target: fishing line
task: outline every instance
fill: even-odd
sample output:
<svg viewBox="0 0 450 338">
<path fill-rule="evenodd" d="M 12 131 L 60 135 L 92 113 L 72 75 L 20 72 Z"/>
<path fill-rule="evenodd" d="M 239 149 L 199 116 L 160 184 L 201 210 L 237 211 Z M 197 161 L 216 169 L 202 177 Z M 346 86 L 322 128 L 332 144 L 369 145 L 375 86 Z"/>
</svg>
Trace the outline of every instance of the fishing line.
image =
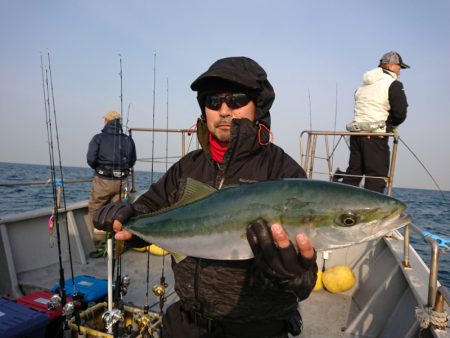
<svg viewBox="0 0 450 338">
<path fill-rule="evenodd" d="M 423 163 L 418 157 L 409 147 L 404 140 L 400 137 L 397 138 L 402 142 L 402 143 L 409 151 L 415 158 L 426 172 L 428 175 L 432 180 L 438 190 L 441 194 L 444 201 L 446 201 L 446 198 L 444 194 L 439 185 L 432 175 Z"/>
</svg>

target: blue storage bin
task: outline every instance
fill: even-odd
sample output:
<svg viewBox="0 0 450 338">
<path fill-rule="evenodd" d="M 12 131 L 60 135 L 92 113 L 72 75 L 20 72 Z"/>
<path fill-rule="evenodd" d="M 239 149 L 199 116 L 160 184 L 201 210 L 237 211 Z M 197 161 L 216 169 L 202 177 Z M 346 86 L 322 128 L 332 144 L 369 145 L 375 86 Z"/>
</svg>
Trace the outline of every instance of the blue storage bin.
<svg viewBox="0 0 450 338">
<path fill-rule="evenodd" d="M 96 302 L 101 300 L 107 296 L 107 279 L 100 279 L 90 276 L 84 275 L 74 276 L 75 287 L 75 291 L 84 295 L 83 299 L 85 303 Z M 73 297 L 74 290 L 73 286 L 72 279 L 65 280 L 65 286 L 66 296 Z M 51 289 L 54 293 L 58 292 L 61 285 L 57 284 Z"/>
<path fill-rule="evenodd" d="M 39 312 L 12 301 L 0 298 L 0 337 L 5 338 L 44 338 L 46 326 L 49 320 L 48 316 L 44 313 Z"/>
</svg>

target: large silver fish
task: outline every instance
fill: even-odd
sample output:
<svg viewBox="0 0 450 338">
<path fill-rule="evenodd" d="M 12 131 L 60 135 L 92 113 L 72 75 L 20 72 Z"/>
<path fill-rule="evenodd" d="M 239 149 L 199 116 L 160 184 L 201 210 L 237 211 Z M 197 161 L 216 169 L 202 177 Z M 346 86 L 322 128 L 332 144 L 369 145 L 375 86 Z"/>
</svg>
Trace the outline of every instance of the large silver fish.
<svg viewBox="0 0 450 338">
<path fill-rule="evenodd" d="M 167 250 L 188 256 L 215 259 L 245 259 L 253 257 L 246 235 L 246 225 L 259 218 L 265 219 L 269 224 L 281 223 L 295 244 L 295 235 L 300 232 L 307 234 L 312 240 L 314 247 L 319 251 L 348 246 L 375 239 L 407 224 L 411 221 L 410 216 L 404 213 L 406 206 L 398 200 L 375 192 L 338 183 L 303 179 L 282 179 L 229 187 L 217 191 L 209 186 L 189 178 L 186 191 L 179 203 L 167 209 L 133 218 L 126 225 L 127 229 L 136 235 Z"/>
</svg>

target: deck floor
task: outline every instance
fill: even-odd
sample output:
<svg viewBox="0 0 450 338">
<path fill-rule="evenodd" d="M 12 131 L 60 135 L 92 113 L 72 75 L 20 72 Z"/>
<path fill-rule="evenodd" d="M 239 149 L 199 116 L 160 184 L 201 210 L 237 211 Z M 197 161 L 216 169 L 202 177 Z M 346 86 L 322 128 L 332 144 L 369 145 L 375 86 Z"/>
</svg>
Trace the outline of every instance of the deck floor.
<svg viewBox="0 0 450 338">
<path fill-rule="evenodd" d="M 300 304 L 304 327 L 300 338 L 326 338 L 343 337 L 342 327 L 345 329 L 351 304 L 351 297 L 343 294 L 331 294 L 323 290 L 317 292 L 313 292 L 309 298 Z M 122 257 L 122 275 L 128 275 L 132 280 L 128 291 L 124 298 L 124 303 L 136 307 L 140 307 L 149 304 L 152 311 L 159 311 L 159 304 L 158 299 L 151 290 L 154 285 L 159 283 L 161 275 L 163 260 L 161 256 L 150 255 L 149 284 L 148 297 L 146 296 L 147 290 L 147 278 L 146 274 L 147 258 L 146 253 L 129 250 Z M 39 269 L 25 273 L 19 274 L 19 282 L 23 291 L 29 293 L 36 290 L 50 289 L 59 282 L 59 264 L 54 264 L 43 269 Z M 87 275 L 107 279 L 107 261 L 105 257 L 104 258 L 90 259 L 87 265 L 73 264 L 74 276 L 81 275 Z M 167 300 L 165 308 L 178 299 L 174 291 L 173 276 L 170 264 L 170 256 L 166 256 L 164 260 L 164 273 L 168 287 L 166 291 Z M 67 261 L 63 266 L 66 280 L 71 278 L 71 267 Z"/>
<path fill-rule="evenodd" d="M 308 299 L 300 303 L 300 308 L 303 319 L 303 331 L 299 338 L 327 338 L 344 337 L 344 331 L 348 321 L 348 317 L 352 302 L 352 297 L 344 294 L 332 294 L 322 289 L 321 291 L 313 292 Z"/>
</svg>

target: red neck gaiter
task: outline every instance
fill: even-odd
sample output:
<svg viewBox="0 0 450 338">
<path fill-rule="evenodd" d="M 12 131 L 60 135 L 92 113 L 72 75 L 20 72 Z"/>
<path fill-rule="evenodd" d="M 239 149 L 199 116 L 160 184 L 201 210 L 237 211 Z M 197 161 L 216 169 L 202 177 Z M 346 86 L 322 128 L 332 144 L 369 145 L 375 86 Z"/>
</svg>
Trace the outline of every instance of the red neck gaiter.
<svg viewBox="0 0 450 338">
<path fill-rule="evenodd" d="M 210 151 L 213 160 L 221 164 L 226 150 L 228 147 L 228 143 L 221 142 L 215 138 L 213 138 L 210 132 L 209 137 Z"/>
</svg>

